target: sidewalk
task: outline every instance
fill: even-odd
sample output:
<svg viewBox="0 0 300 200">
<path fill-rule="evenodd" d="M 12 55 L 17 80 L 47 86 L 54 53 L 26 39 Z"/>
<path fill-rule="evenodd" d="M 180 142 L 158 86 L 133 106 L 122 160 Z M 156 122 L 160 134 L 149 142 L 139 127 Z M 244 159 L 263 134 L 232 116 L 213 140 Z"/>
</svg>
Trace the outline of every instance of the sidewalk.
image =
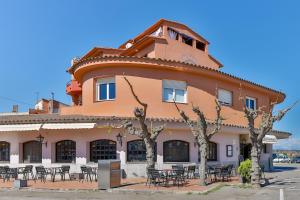
<svg viewBox="0 0 300 200">
<path fill-rule="evenodd" d="M 195 192 L 199 193 L 208 191 L 223 184 L 237 185 L 239 182 L 237 177 L 233 177 L 230 182 L 218 182 L 211 184 L 207 186 L 199 186 L 199 179 L 191 179 L 183 186 L 176 186 L 170 185 L 169 187 L 159 186 L 146 186 L 146 178 L 138 178 L 122 179 L 122 186 L 117 188 L 112 189 L 109 191 L 126 191 L 155 192 L 159 191 L 166 192 L 174 192 L 178 193 L 183 192 Z M 59 190 L 97 190 L 97 182 L 93 181 L 94 182 L 88 182 L 86 181 L 82 182 L 65 180 L 67 181 L 58 181 L 52 182 L 48 180 L 44 183 L 39 180 L 35 182 L 29 179 L 28 186 L 24 189 L 36 189 Z M 13 189 L 13 180 L 5 182 L 0 181 L 0 188 L 2 189 L 6 188 L 7 189 Z"/>
</svg>

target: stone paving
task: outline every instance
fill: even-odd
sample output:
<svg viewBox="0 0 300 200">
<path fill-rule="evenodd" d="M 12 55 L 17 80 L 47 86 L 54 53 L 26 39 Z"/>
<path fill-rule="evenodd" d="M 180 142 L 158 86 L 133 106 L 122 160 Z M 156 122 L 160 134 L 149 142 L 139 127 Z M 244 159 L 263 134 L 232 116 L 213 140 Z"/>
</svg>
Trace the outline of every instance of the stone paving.
<svg viewBox="0 0 300 200">
<path fill-rule="evenodd" d="M 63 190 L 67 181 L 62 183 L 59 181 L 55 183 L 48 182 L 43 185 L 48 186 L 52 184 L 52 188 L 56 190 L 42 189 L 35 189 L 41 187 L 42 183 L 37 183 L 37 185 L 23 190 L 19 190 L 3 188 L 0 188 L 0 199 L 8 200 L 23 199 L 41 199 L 45 200 L 68 199 L 77 200 L 94 199 L 133 200 L 141 200 L 139 199 L 148 200 L 152 199 L 175 200 L 179 199 L 190 200 L 194 200 L 198 199 L 205 200 L 214 200 L 218 199 L 227 200 L 280 200 L 280 190 L 284 191 L 284 200 L 297 200 L 300 196 L 300 164 L 276 164 L 276 171 L 271 173 L 266 173 L 266 177 L 270 179 L 270 184 L 260 189 L 242 186 L 240 184 L 220 187 L 217 187 L 209 192 L 195 193 L 187 191 L 183 191 L 183 193 L 165 192 L 152 186 L 149 193 L 147 189 L 145 189 L 144 183 L 139 183 L 136 181 L 133 189 L 131 184 L 117 190 L 105 191 L 101 191 L 92 189 L 96 187 L 96 183 L 80 183 L 76 181 L 72 184 L 78 185 L 79 190 Z M 167 188 L 166 190 L 176 191 L 179 188 L 175 187 L 173 188 Z M 2 179 L 0 182 L 0 186 L 4 186 Z M 82 185 L 86 188 L 93 188 L 82 190 Z M 126 184 L 130 183 L 130 179 L 126 180 Z M 4 183 L 8 185 L 13 183 Z M 122 188 L 126 188 L 128 190 L 123 190 Z"/>
<path fill-rule="evenodd" d="M 155 185 L 146 186 L 146 178 L 140 178 L 122 179 L 122 187 L 116 188 L 112 190 L 131 191 L 146 191 L 153 192 L 157 191 L 174 192 L 196 192 L 194 193 L 204 192 L 223 184 L 234 185 L 238 184 L 238 177 L 234 177 L 228 182 L 218 182 L 210 184 L 207 186 L 199 186 L 199 179 L 191 179 L 187 180 L 187 183 L 182 186 L 177 186 L 170 183 L 168 187 L 162 186 L 153 186 Z M 41 182 L 39 179 L 35 182 L 29 179 L 28 183 L 28 187 L 23 189 L 38 189 L 61 190 L 97 190 L 97 182 L 93 181 L 94 182 L 85 181 L 81 182 L 77 181 L 68 181 L 70 180 L 62 181 L 58 180 L 54 182 L 48 180 L 45 182 Z M 13 180 L 0 183 L 0 188 L 4 188 L 9 189 L 13 188 Z"/>
</svg>

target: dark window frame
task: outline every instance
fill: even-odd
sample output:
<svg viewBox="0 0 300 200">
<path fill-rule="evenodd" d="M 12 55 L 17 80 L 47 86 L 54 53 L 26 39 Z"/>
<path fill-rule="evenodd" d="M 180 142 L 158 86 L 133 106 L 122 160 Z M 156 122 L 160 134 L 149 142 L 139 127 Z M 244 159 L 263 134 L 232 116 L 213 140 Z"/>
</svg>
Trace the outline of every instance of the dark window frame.
<svg viewBox="0 0 300 200">
<path fill-rule="evenodd" d="M 209 142 L 208 147 L 207 157 L 207 161 L 218 161 L 218 144 L 214 142 Z M 201 159 L 199 149 L 198 152 L 198 161 L 199 163 Z M 215 147 L 215 148 L 212 152 L 212 149 L 210 148 Z"/>
<path fill-rule="evenodd" d="M 55 143 L 55 159 L 56 163 L 75 163 L 76 161 L 76 142 L 72 140 L 62 140 Z M 60 146 L 61 145 L 63 146 Z M 61 147 L 58 147 L 59 146 Z M 60 154 L 62 155 L 59 155 Z"/>
<path fill-rule="evenodd" d="M 182 42 L 182 43 L 186 44 L 190 46 L 193 46 L 193 41 L 195 40 L 191 37 L 187 35 L 183 34 L 181 34 Z"/>
<path fill-rule="evenodd" d="M 100 140 L 95 140 L 90 142 L 90 161 L 93 162 L 98 162 L 98 160 L 112 160 L 117 159 L 117 142 L 112 140 L 104 139 L 98 139 Z"/>
<path fill-rule="evenodd" d="M 196 40 L 196 47 L 198 50 L 205 51 L 206 45 L 205 43 L 200 41 Z"/>
<path fill-rule="evenodd" d="M 10 160 L 10 143 L 5 141 L 0 141 L 0 162 L 9 162 Z"/>
<path fill-rule="evenodd" d="M 170 140 L 163 142 L 163 162 L 190 162 L 190 146 L 189 142 L 188 142 L 181 140 Z M 167 153 L 167 149 L 166 149 L 168 144 L 175 142 L 180 142 L 186 145 L 187 147 L 187 157 L 183 159 L 175 159 L 173 158 L 172 160 L 168 160 L 166 153 Z M 179 149 L 182 151 L 185 149 Z"/>
<path fill-rule="evenodd" d="M 233 157 L 233 145 L 226 145 L 226 156 L 229 157 Z M 231 149 L 232 150 L 229 150 L 229 146 Z"/>
<path fill-rule="evenodd" d="M 131 163 L 138 162 L 146 162 L 147 160 L 146 155 L 146 147 L 144 141 L 140 139 L 135 139 L 137 140 L 132 140 L 127 142 L 127 148 L 126 157 L 126 161 Z M 130 150 L 130 148 L 129 146 L 135 143 L 137 143 L 137 142 L 143 145 L 145 149 L 141 151 L 142 150 Z M 144 159 L 132 159 L 131 157 L 134 155 L 141 155 L 141 154 L 145 154 L 144 157 Z M 157 160 L 157 143 L 155 143 L 154 149 L 155 163 Z M 144 151 L 145 153 L 143 153 Z M 133 155 L 131 155 L 132 153 Z M 134 152 L 136 153 L 133 153 Z"/>
<path fill-rule="evenodd" d="M 208 147 L 208 161 L 217 161 L 218 159 L 218 144 L 214 142 L 209 142 Z"/>
<path fill-rule="evenodd" d="M 39 142 L 35 140 L 31 140 L 31 141 L 24 142 L 23 145 L 23 163 L 42 163 L 42 143 Z M 27 145 L 32 148 L 34 143 L 34 145 L 35 145 L 39 145 L 37 146 L 39 147 L 35 146 L 36 147 L 35 151 L 36 150 L 39 148 L 40 152 L 35 152 L 33 153 L 32 149 L 31 150 L 30 156 L 29 159 L 31 160 L 29 160 L 25 157 L 30 154 L 25 155 L 27 150 L 25 150 L 27 147 Z M 31 155 L 35 155 L 36 157 L 36 158 L 33 156 Z M 34 154 L 37 153 L 39 153 L 39 156 L 38 154 Z"/>
</svg>

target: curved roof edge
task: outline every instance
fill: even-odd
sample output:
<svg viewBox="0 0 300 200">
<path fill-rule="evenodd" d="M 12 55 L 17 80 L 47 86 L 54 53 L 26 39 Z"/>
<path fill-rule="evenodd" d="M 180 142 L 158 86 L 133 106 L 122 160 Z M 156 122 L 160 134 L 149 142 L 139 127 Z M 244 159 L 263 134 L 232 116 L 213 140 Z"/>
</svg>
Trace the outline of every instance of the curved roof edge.
<svg viewBox="0 0 300 200">
<path fill-rule="evenodd" d="M 138 62 L 147 62 L 147 63 L 151 62 L 154 64 L 163 64 L 157 62 L 162 62 L 166 64 L 179 64 L 184 66 L 195 67 L 198 69 L 200 69 L 215 73 L 240 81 L 242 81 L 249 84 L 272 92 L 277 93 L 283 96 L 283 100 L 287 96 L 282 92 L 262 85 L 242 78 L 236 76 L 210 67 L 199 65 L 182 62 L 174 60 L 171 60 L 159 58 L 140 57 L 130 56 L 105 56 L 101 57 L 93 57 L 81 60 L 77 63 L 70 67 L 67 71 L 70 73 L 74 73 L 78 67 L 79 68 L 82 65 L 91 63 L 99 61 L 110 61 L 114 60 L 129 61 L 129 59 L 133 59 Z"/>
</svg>

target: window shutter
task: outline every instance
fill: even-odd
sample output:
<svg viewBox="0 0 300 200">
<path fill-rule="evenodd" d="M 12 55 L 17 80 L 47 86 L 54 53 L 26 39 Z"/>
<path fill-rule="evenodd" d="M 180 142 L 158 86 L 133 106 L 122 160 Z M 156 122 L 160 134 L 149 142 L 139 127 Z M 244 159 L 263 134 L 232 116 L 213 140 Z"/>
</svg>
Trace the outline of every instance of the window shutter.
<svg viewBox="0 0 300 200">
<path fill-rule="evenodd" d="M 182 90 L 186 90 L 186 82 L 182 81 L 167 80 L 163 80 L 163 88 L 169 88 Z"/>
<path fill-rule="evenodd" d="M 232 105 L 232 92 L 226 90 L 220 89 L 218 91 L 218 99 L 220 103 L 227 105 Z"/>
</svg>

